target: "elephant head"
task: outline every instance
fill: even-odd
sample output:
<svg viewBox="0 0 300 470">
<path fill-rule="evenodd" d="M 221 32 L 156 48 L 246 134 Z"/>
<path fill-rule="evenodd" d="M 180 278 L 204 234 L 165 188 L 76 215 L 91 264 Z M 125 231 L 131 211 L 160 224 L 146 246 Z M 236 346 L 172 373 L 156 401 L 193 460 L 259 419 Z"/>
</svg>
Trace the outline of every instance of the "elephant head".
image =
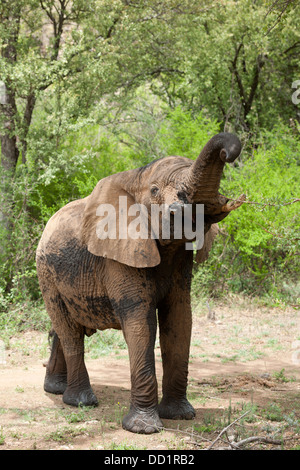
<svg viewBox="0 0 300 470">
<path fill-rule="evenodd" d="M 148 210 L 155 205 L 163 205 L 174 210 L 189 205 L 203 204 L 206 232 L 214 224 L 227 216 L 230 211 L 240 206 L 244 200 L 244 195 L 234 203 L 228 203 L 229 200 L 218 192 L 223 169 L 226 162 L 232 162 L 239 156 L 241 149 L 241 143 L 235 135 L 227 133 L 220 133 L 211 138 L 195 161 L 182 157 L 175 156 L 167 157 L 154 161 L 144 167 L 112 175 L 100 180 L 87 200 L 82 222 L 82 241 L 94 255 L 110 258 L 130 266 L 139 267 L 153 267 L 161 263 L 159 244 L 163 245 L 169 241 L 152 238 L 149 231 L 147 237 L 128 237 L 127 228 L 134 220 L 135 213 L 128 211 L 123 221 L 124 211 L 131 207 L 138 205 Z M 106 236 L 104 232 L 104 225 L 98 222 L 105 215 L 105 225 L 113 227 L 113 236 Z M 203 253 L 198 256 L 198 261 L 203 258 Z M 148 219 L 151 212 L 147 212 Z M 217 230 L 213 230 L 214 236 Z"/>
</svg>

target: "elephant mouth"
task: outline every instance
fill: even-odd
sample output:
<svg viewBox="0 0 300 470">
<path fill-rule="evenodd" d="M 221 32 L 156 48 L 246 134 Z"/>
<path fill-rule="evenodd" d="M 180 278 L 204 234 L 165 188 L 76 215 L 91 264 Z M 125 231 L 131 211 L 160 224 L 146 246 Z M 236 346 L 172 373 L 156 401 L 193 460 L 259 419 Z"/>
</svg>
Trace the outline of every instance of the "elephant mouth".
<svg viewBox="0 0 300 470">
<path fill-rule="evenodd" d="M 174 215 L 179 211 L 182 211 L 182 216 L 186 222 L 191 224 L 194 231 L 195 231 L 197 225 L 197 221 L 200 213 L 203 212 L 204 218 L 204 223 L 208 223 L 211 224 L 216 223 L 222 220 L 231 212 L 237 209 L 244 203 L 247 195 L 243 194 L 236 199 L 231 199 L 219 194 L 216 202 L 204 203 L 195 203 L 189 204 L 175 203 L 170 206 L 171 214 L 174 219 Z M 191 210 L 186 210 L 189 206 Z M 199 206 L 203 209 L 198 210 Z"/>
</svg>

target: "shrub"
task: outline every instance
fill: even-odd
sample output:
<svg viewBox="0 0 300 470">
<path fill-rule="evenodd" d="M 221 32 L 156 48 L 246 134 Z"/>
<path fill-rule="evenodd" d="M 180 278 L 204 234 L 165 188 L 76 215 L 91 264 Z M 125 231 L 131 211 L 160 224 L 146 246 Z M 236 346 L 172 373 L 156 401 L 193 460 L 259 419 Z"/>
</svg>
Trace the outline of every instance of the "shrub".
<svg viewBox="0 0 300 470">
<path fill-rule="evenodd" d="M 221 185 L 221 192 L 228 197 L 237 198 L 241 193 L 246 192 L 248 203 L 232 213 L 220 223 L 221 232 L 214 247 L 209 260 L 200 270 L 202 276 L 209 280 L 213 271 L 218 286 L 232 291 L 250 294 L 269 294 L 278 299 L 286 299 L 291 302 L 297 303 L 297 274 L 299 270 L 299 202 L 293 202 L 298 198 L 300 141 L 287 129 L 283 128 L 275 133 L 276 138 L 267 134 L 262 134 L 262 144 L 250 155 L 245 155 L 239 165 L 227 166 Z M 211 290 L 215 290 L 216 283 L 212 283 Z"/>
</svg>

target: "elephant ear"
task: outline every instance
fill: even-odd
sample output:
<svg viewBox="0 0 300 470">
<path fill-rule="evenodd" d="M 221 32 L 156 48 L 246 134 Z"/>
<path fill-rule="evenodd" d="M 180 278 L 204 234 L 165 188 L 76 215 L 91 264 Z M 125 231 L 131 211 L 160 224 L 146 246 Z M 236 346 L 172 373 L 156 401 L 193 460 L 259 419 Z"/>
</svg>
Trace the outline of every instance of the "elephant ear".
<svg viewBox="0 0 300 470">
<path fill-rule="evenodd" d="M 210 250 L 211 250 L 214 240 L 218 233 L 219 229 L 217 224 L 213 224 L 205 235 L 204 237 L 204 241 L 203 245 L 201 249 L 197 251 L 196 257 L 195 259 L 197 263 L 202 263 L 208 259 Z"/>
<path fill-rule="evenodd" d="M 145 229 L 142 238 L 138 236 L 136 231 L 134 232 L 135 236 L 129 236 L 133 233 L 130 229 L 130 224 L 139 217 L 139 212 L 135 210 L 132 212 L 128 209 L 136 203 L 133 195 L 126 190 L 126 181 L 129 176 L 125 172 L 109 176 L 99 181 L 91 194 L 88 198 L 83 215 L 81 230 L 81 240 L 87 247 L 88 251 L 95 255 L 115 260 L 126 265 L 139 268 L 154 267 L 160 263 L 160 256 L 155 239 L 145 235 Z M 139 219 L 145 221 L 147 218 Z M 137 204 L 134 208 L 138 208 Z"/>
</svg>

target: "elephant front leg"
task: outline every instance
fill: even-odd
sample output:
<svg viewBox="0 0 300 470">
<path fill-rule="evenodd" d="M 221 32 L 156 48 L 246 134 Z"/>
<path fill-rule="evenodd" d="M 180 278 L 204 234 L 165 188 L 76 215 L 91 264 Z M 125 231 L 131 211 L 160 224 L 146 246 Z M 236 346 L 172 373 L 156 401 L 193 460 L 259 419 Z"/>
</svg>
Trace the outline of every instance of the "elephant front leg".
<svg viewBox="0 0 300 470">
<path fill-rule="evenodd" d="M 158 413 L 158 401 L 157 382 L 155 372 L 155 364 L 154 351 L 156 332 L 156 316 L 154 308 L 150 308 L 150 311 L 146 313 L 140 312 L 136 315 L 132 312 L 131 318 L 122 320 L 122 325 L 124 336 L 128 346 L 130 363 L 131 377 L 131 401 L 129 413 L 125 417 L 122 424 L 124 429 L 136 433 L 150 434 L 161 430 L 163 426 Z"/>
<path fill-rule="evenodd" d="M 195 410 L 189 402 L 186 397 L 188 374 L 188 367 L 192 320 L 189 298 L 186 293 L 179 290 L 175 295 L 170 295 L 160 307 L 158 313 L 160 332 L 160 342 L 163 366 L 163 381 L 162 386 L 163 396 L 159 408 L 159 417 L 167 419 L 193 419 L 195 416 Z"/>
</svg>

